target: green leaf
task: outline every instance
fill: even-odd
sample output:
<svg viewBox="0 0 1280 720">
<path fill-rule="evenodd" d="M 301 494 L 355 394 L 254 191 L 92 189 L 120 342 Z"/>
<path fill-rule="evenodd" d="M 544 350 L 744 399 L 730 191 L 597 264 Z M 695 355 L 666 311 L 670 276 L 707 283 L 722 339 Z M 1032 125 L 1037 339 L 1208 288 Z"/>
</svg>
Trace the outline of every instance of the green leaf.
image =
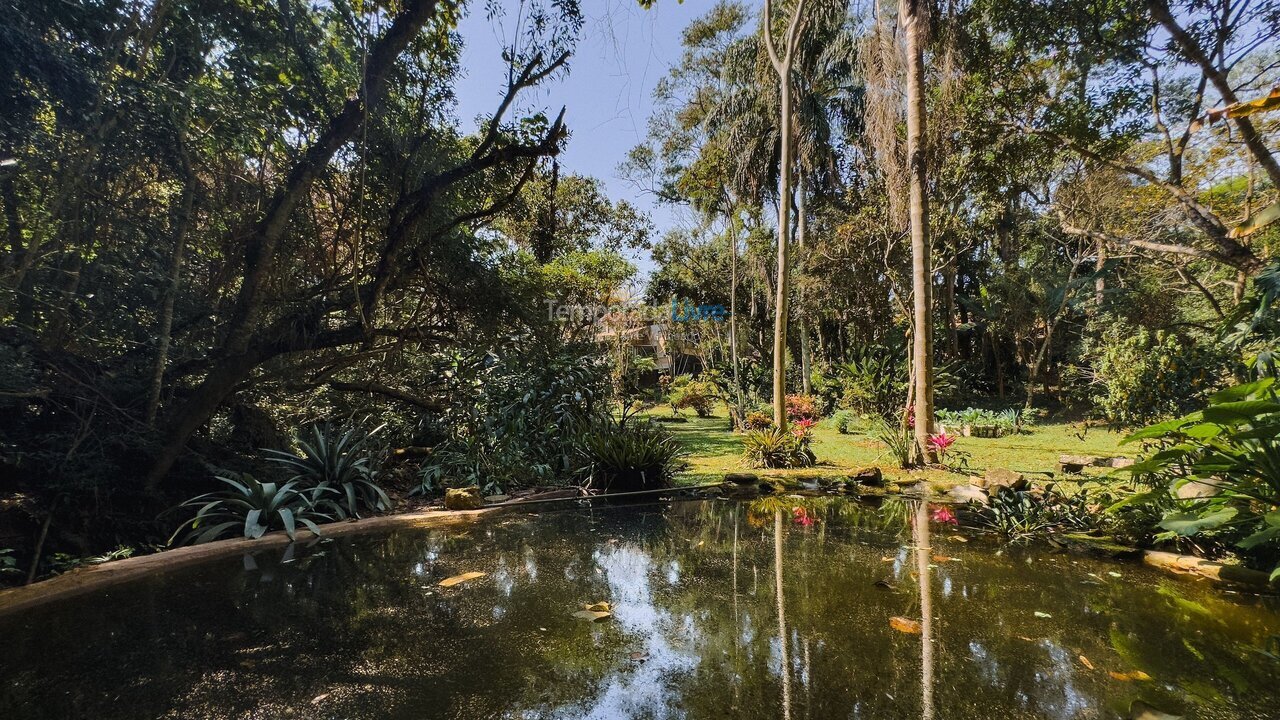
<svg viewBox="0 0 1280 720">
<path fill-rule="evenodd" d="M 1253 419 L 1260 416 L 1280 412 L 1280 403 L 1267 400 L 1243 400 L 1216 404 L 1203 409 L 1204 419 L 1211 422 L 1228 423 L 1236 423 Z"/>
<path fill-rule="evenodd" d="M 1236 544 L 1241 548 L 1248 550 L 1274 541 L 1280 538 L 1280 526 L 1270 526 L 1243 539 Z"/>
<path fill-rule="evenodd" d="M 1219 510 L 1205 514 L 1185 513 L 1170 513 L 1159 524 L 1161 528 L 1185 537 L 1193 536 L 1203 531 L 1216 528 L 1235 517 L 1238 511 L 1232 507 L 1226 507 Z"/>
<path fill-rule="evenodd" d="M 1211 404 L 1217 404 L 1244 400 L 1272 386 L 1276 378 L 1268 377 L 1259 380 L 1227 388 L 1212 395 L 1209 399 Z"/>
</svg>

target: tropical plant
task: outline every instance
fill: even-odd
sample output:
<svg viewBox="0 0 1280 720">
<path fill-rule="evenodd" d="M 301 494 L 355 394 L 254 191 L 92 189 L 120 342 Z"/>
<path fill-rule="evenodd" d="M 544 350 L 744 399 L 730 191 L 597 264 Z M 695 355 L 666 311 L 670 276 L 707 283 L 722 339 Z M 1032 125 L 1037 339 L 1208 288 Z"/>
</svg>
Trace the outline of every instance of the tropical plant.
<svg viewBox="0 0 1280 720">
<path fill-rule="evenodd" d="M 797 422 L 795 426 L 789 430 L 772 427 L 767 429 L 750 431 L 743 437 L 744 457 L 750 466 L 760 468 L 785 468 L 808 467 L 816 463 L 816 457 L 810 448 L 809 427 Z"/>
<path fill-rule="evenodd" d="M 873 421 L 870 434 L 873 438 L 882 443 L 903 469 L 909 467 L 913 464 L 914 448 L 914 437 L 911 432 L 910 428 L 905 427 L 900 423 L 891 422 L 883 418 L 876 417 Z"/>
<path fill-rule="evenodd" d="M 773 423 L 770 415 L 763 412 L 754 411 L 748 413 L 743 423 L 743 428 L 747 430 L 762 430 L 771 427 Z"/>
<path fill-rule="evenodd" d="M 1191 342 L 1173 333 L 1156 332 L 1117 325 L 1108 332 L 1096 362 L 1094 380 L 1102 390 L 1093 400 L 1098 414 L 1108 421 L 1124 427 L 1134 427 L 1190 412 L 1201 405 L 1211 390 L 1220 386 L 1229 366 L 1228 360 L 1219 349 Z"/>
<path fill-rule="evenodd" d="M 843 387 L 839 405 L 860 414 L 871 415 L 888 418 L 894 416 L 903 406 L 906 396 L 906 379 L 905 356 L 899 351 L 883 346 L 871 346 L 862 349 L 850 359 L 836 368 Z"/>
<path fill-rule="evenodd" d="M 1125 503 L 1157 501 L 1172 496 L 1177 498 L 1177 508 L 1164 514 L 1159 526 L 1166 531 L 1161 537 L 1205 537 L 1233 543 L 1247 559 L 1272 569 L 1272 579 L 1280 578 L 1280 404 L 1274 387 L 1275 379 L 1270 377 L 1230 388 L 1212 395 L 1204 409 L 1176 419 L 1156 424 L 1128 436 L 1123 442 L 1152 442 L 1158 449 L 1140 462 L 1122 469 L 1156 488 L 1130 499 Z"/>
<path fill-rule="evenodd" d="M 227 485 L 227 489 L 196 496 L 182 503 L 179 508 L 197 508 L 196 516 L 182 523 L 169 539 L 171 546 L 181 534 L 180 544 L 198 544 L 215 540 L 237 531 L 245 538 L 258 539 L 271 530 L 283 529 L 290 539 L 295 539 L 297 526 L 301 525 L 319 535 L 318 523 L 344 519 L 343 508 L 335 499 L 336 489 L 330 486 L 318 486 L 304 490 L 294 480 L 283 484 L 260 482 L 247 473 L 236 479 L 220 476 L 215 479 Z"/>
<path fill-rule="evenodd" d="M 579 449 L 580 465 L 579 474 L 590 487 L 609 493 L 631 492 L 665 487 L 683 466 L 684 447 L 668 432 L 653 422 L 617 420 L 609 418 L 600 422 L 585 433 L 580 440 Z"/>
<path fill-rule="evenodd" d="M 264 450 L 266 459 L 281 466 L 291 474 L 290 480 L 303 490 L 315 488 L 333 488 L 345 502 L 345 512 L 351 517 L 360 517 L 361 508 L 379 512 L 391 509 L 390 498 L 377 483 L 376 457 L 369 448 L 374 437 L 385 425 L 366 433 L 354 423 L 336 427 L 327 422 L 313 426 L 309 439 L 298 439 L 298 446 L 302 455 L 280 450 Z"/>
<path fill-rule="evenodd" d="M 17 565 L 17 561 L 13 554 L 14 550 L 11 548 L 0 548 L 0 577 L 8 575 L 17 575 L 22 573 Z"/>
</svg>

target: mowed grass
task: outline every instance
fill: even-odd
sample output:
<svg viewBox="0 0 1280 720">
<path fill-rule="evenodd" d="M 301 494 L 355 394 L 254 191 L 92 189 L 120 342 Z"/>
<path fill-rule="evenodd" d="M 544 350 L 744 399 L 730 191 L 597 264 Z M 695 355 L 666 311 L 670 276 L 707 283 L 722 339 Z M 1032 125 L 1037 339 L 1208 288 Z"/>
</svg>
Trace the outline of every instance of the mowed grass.
<svg viewBox="0 0 1280 720">
<path fill-rule="evenodd" d="M 820 463 L 815 467 L 783 470 L 755 470 L 748 467 L 742 457 L 742 435 L 730 431 L 727 410 L 720 406 L 713 417 L 700 418 L 686 412 L 686 423 L 663 423 L 689 451 L 688 467 L 677 480 L 684 485 L 718 481 L 725 473 L 749 471 L 765 476 L 840 475 L 861 468 L 877 466 L 891 479 L 927 479 L 945 487 L 968 479 L 966 474 L 937 469 L 907 471 L 900 468 L 890 452 L 865 426 L 851 426 L 848 434 L 840 434 L 827 419 L 815 426 L 813 449 Z M 1137 448 L 1119 445 L 1125 434 L 1098 427 L 1086 427 L 1083 423 L 1047 422 L 1030 429 L 1030 433 L 996 438 L 960 437 L 952 448 L 952 461 L 958 453 L 967 453 L 967 474 L 982 474 L 987 468 L 1000 467 L 1026 473 L 1045 473 L 1031 477 L 1046 480 L 1056 471 L 1059 455 L 1066 454 L 1100 456 L 1132 456 Z M 670 415 L 670 408 L 657 406 L 642 413 L 653 416 Z"/>
</svg>

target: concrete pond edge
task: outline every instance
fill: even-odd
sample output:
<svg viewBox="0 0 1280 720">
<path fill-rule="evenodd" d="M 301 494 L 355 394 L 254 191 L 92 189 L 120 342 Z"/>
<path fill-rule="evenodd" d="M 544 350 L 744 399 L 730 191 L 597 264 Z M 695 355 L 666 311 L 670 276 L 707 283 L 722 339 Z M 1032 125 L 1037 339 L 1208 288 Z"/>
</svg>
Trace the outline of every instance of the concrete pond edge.
<svg viewBox="0 0 1280 720">
<path fill-rule="evenodd" d="M 446 527 L 468 524 L 481 516 L 498 511 L 502 507 L 495 506 L 472 510 L 423 510 L 322 524 L 319 536 L 308 530 L 299 530 L 292 541 L 283 530 L 269 533 L 258 539 L 234 538 L 164 550 L 159 552 L 82 567 L 60 575 L 24 586 L 0 590 L 0 616 L 18 612 L 51 602 L 74 597 L 137 579 L 154 573 L 169 571 L 205 562 L 213 559 L 288 545 L 292 542 L 306 542 L 318 538 L 327 539 L 340 536 L 418 527 Z"/>
</svg>

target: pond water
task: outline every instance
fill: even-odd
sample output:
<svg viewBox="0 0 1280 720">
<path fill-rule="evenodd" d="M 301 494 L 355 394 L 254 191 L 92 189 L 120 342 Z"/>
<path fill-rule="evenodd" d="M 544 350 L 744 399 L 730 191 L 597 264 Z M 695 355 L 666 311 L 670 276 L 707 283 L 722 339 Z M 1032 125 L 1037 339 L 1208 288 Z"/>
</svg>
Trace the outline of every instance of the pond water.
<svg viewBox="0 0 1280 720">
<path fill-rule="evenodd" d="M 283 557 L 280 548 L 183 569 L 0 619 L 0 718 L 796 718 L 1126 718 L 1135 699 L 1166 713 L 1197 718 L 1275 718 L 1280 710 L 1280 605 L 1273 599 L 1228 594 L 1137 566 L 996 545 L 977 536 L 963 543 L 949 526 L 932 524 L 914 504 L 893 500 L 876 509 L 838 499 L 779 499 L 746 504 L 712 501 L 491 516 L 463 529 L 406 531 L 325 541 Z M 613 618 L 591 622 L 571 616 L 584 603 L 611 602 Z M 443 589 L 440 580 L 474 570 L 484 576 Z"/>
</svg>

